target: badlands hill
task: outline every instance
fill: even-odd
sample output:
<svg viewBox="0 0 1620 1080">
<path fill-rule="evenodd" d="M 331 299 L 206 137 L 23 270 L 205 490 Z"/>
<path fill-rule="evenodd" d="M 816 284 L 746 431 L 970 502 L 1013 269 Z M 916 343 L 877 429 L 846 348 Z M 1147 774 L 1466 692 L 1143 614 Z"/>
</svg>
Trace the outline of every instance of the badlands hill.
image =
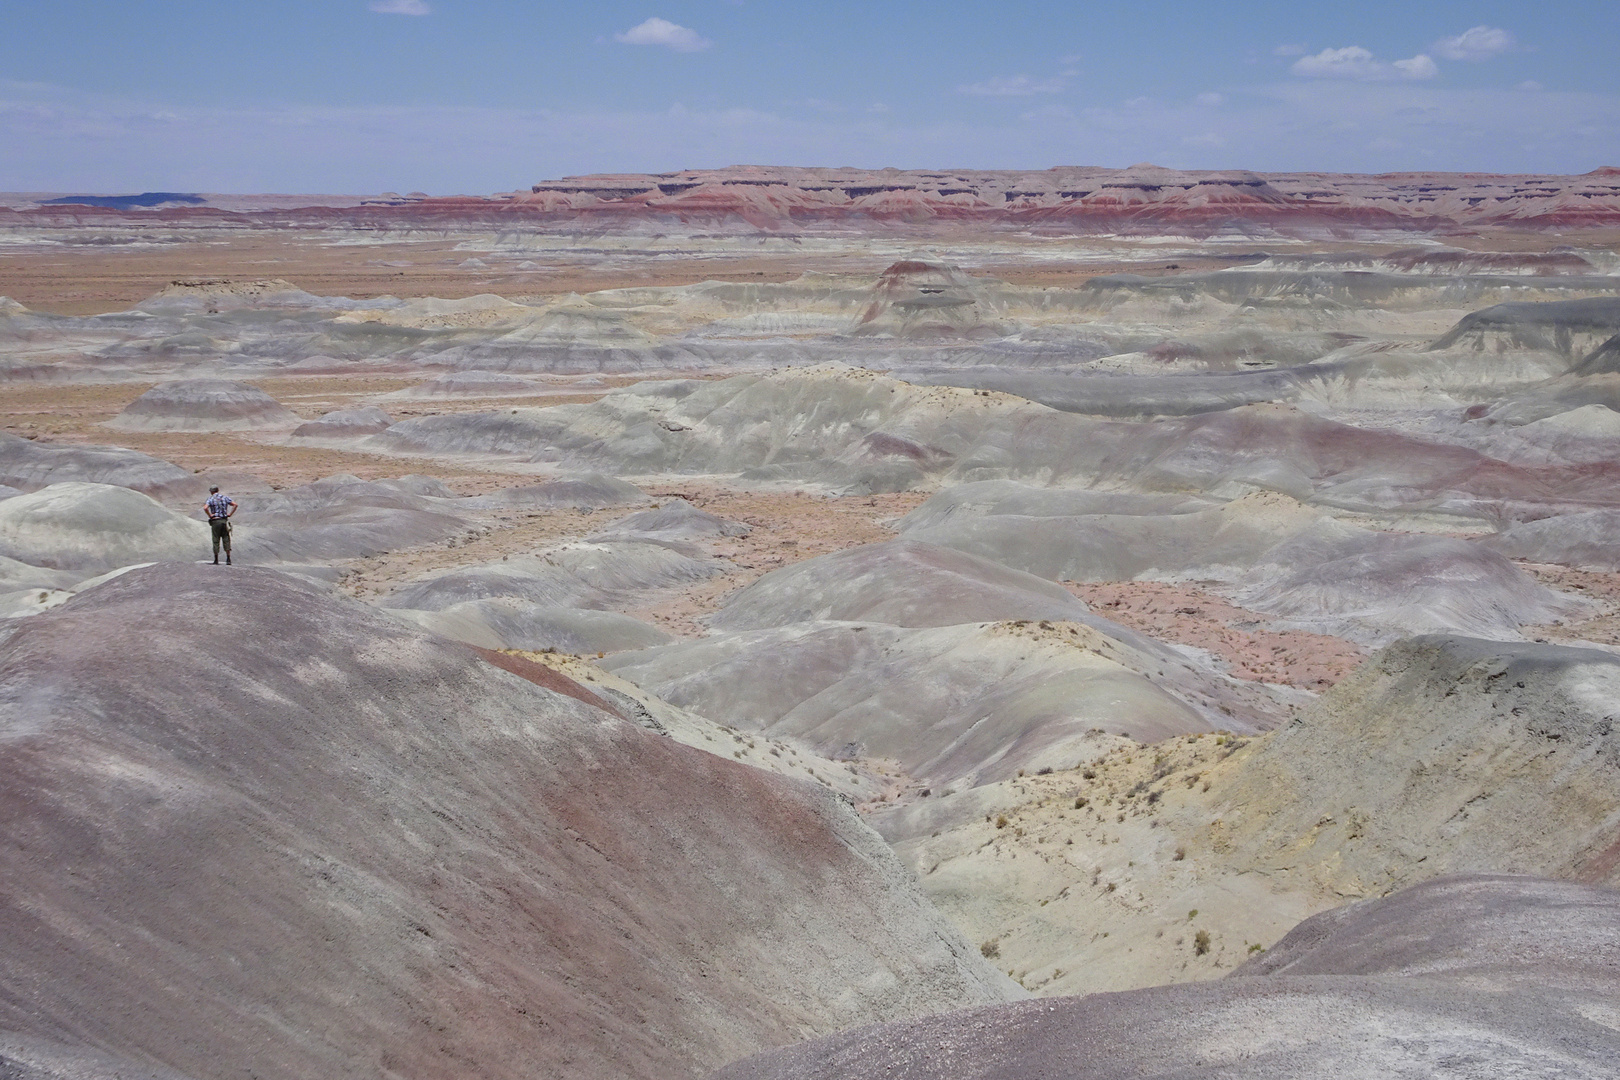
<svg viewBox="0 0 1620 1080">
<path fill-rule="evenodd" d="M 1262 959 L 1217 982 L 997 1006 L 856 1031 L 750 1059 L 713 1073 L 716 1080 L 1000 1080 L 1029 1076 L 1177 1078 L 1239 1080 L 1308 1076 L 1377 1080 L 1393 1075 L 1453 1077 L 1474 1080 L 1520 1075 L 1598 1080 L 1613 1076 L 1620 1039 L 1613 1024 L 1620 894 L 1526 877 L 1462 875 L 1307 920 Z"/>
<path fill-rule="evenodd" d="M 1620 661 L 1608 650 L 1435 636 L 1410 638 L 1385 648 L 1278 730 L 1253 738 L 1193 733 L 1146 747 L 1123 741 L 1075 768 L 1003 781 L 946 798 L 880 809 L 870 817 L 918 873 L 934 901 L 1031 988 L 1050 995 L 1215 978 L 1276 941 L 1299 919 L 1353 899 L 1379 897 L 1442 874 L 1513 872 L 1620 887 L 1614 794 L 1620 751 L 1612 723 Z"/>
<path fill-rule="evenodd" d="M 0 217 L 0 488 L 0 1077 L 659 1076 L 1412 1076 L 1614 1076 L 1620 615 L 1620 179 L 1611 169 L 1580 177 L 1256 175 L 1132 167 L 1031 173 L 750 168 L 568 179 L 493 198 L 8 200 Z M 212 483 L 236 497 L 235 567 L 212 567 L 199 503 Z"/>
<path fill-rule="evenodd" d="M 822 785 L 780 777 L 686 747 L 621 718 L 606 700 L 537 664 L 510 675 L 472 652 L 272 571 L 171 566 L 134 570 L 7 629 L 0 673 L 6 890 L 0 920 L 0 1073 L 33 1077 L 103 1075 L 330 1077 L 335 1075 L 657 1077 L 693 1075 L 753 1050 L 859 1023 L 1008 998 L 1017 990 L 935 914 L 883 843 Z"/>
</svg>

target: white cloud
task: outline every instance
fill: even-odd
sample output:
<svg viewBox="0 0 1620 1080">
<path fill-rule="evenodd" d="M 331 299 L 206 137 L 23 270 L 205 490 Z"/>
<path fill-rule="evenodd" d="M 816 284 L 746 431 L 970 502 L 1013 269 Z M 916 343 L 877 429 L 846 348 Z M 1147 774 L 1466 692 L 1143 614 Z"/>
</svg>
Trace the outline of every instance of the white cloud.
<svg viewBox="0 0 1620 1080">
<path fill-rule="evenodd" d="M 625 32 L 613 35 L 616 41 L 626 44 L 663 46 L 677 51 L 692 52 L 709 48 L 713 44 L 695 31 L 658 17 L 652 17 Z"/>
<path fill-rule="evenodd" d="M 960 93 L 981 96 L 1025 96 L 1060 93 L 1065 89 L 1066 75 L 1038 80 L 1021 74 L 1014 76 L 998 76 L 981 82 L 957 87 Z"/>
<path fill-rule="evenodd" d="M 1412 58 L 1386 63 L 1376 60 L 1370 51 L 1360 46 L 1350 46 L 1337 49 L 1325 49 L 1319 53 L 1300 58 L 1289 68 L 1294 74 L 1306 77 L 1344 79 L 1363 81 L 1417 80 L 1433 78 L 1438 74 L 1438 67 L 1430 57 L 1421 54 Z"/>
<path fill-rule="evenodd" d="M 432 8 L 423 0 L 373 0 L 369 5 L 369 10 L 375 13 L 414 16 L 425 16 L 431 14 Z"/>
<path fill-rule="evenodd" d="M 1420 54 L 1410 59 L 1393 61 L 1391 67 L 1400 73 L 1400 78 L 1411 79 L 1428 79 L 1436 77 L 1439 72 L 1438 67 L 1432 59 L 1426 55 Z"/>
<path fill-rule="evenodd" d="M 1457 36 L 1442 39 L 1434 44 L 1434 48 L 1443 58 L 1462 61 L 1483 61 L 1508 50 L 1516 44 L 1514 37 L 1508 32 L 1500 28 L 1481 25 L 1469 29 Z"/>
<path fill-rule="evenodd" d="M 1218 106 L 1224 103 L 1226 99 L 1223 95 L 1217 92 L 1205 92 L 1197 95 L 1195 99 L 1198 104 L 1206 106 Z"/>
</svg>

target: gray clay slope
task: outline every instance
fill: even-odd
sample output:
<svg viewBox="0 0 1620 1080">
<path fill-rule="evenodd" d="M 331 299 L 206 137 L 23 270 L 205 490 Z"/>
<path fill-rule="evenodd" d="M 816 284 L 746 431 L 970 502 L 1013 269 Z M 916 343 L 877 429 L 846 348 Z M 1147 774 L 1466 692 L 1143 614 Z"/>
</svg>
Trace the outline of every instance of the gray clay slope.
<svg viewBox="0 0 1620 1080">
<path fill-rule="evenodd" d="M 1082 581 L 1163 580 L 1221 583 L 1247 608 L 1281 617 L 1278 626 L 1334 634 L 1377 644 L 1408 634 L 1445 631 L 1497 638 L 1515 638 L 1520 625 L 1552 622 L 1581 610 L 1581 605 L 1542 586 L 1491 548 L 1456 538 L 1375 531 L 1343 523 L 1279 493 L 1254 493 L 1205 510 L 1192 501 L 1159 513 L 1148 498 L 1096 497 L 1100 510 L 1092 512 L 1072 494 L 1043 499 L 1040 490 L 1002 482 L 978 496 L 982 483 L 944 490 L 899 522 L 904 536 L 990 558 L 1046 578 Z"/>
<path fill-rule="evenodd" d="M 718 630 L 753 630 L 815 620 L 880 622 L 907 627 L 927 627 L 1012 619 L 1077 619 L 1089 613 L 1086 605 L 1054 582 L 1015 570 L 991 559 L 907 539 L 848 548 L 773 571 L 728 598 L 710 622 Z"/>
<path fill-rule="evenodd" d="M 235 523 L 235 543 L 249 562 L 275 561 L 297 563 L 358 558 L 396 549 L 436 543 L 468 533 L 474 528 L 463 508 L 466 501 L 443 494 L 421 494 L 405 481 L 363 481 L 353 475 L 339 474 L 303 485 L 272 492 L 235 495 L 240 508 Z"/>
<path fill-rule="evenodd" d="M 433 611 L 404 608 L 385 609 L 439 635 L 485 648 L 561 652 L 576 656 L 644 649 L 670 643 L 670 635 L 652 625 L 623 614 L 607 611 L 542 605 L 505 596 L 488 599 L 466 601 Z"/>
<path fill-rule="evenodd" d="M 119 447 L 39 442 L 0 432 L 0 482 L 28 492 L 54 483 L 83 482 L 125 486 L 156 498 L 195 498 L 200 502 L 206 495 L 207 484 L 183 468 L 136 451 Z"/>
<path fill-rule="evenodd" d="M 704 382 L 692 380 L 646 383 L 611 392 L 593 404 L 428 417 L 400 422 L 367 442 L 366 447 L 388 453 L 506 458 L 567 468 L 605 469 L 621 475 L 728 475 L 753 484 L 815 485 L 846 494 L 914 489 L 959 482 L 1000 479 L 1125 492 L 1198 495 L 1229 499 L 1254 490 L 1273 491 L 1328 508 L 1361 513 L 1436 513 L 1472 522 L 1620 505 L 1620 471 L 1587 463 L 1499 460 L 1473 448 L 1381 428 L 1363 428 L 1276 404 L 1253 405 L 1194 417 L 1138 423 L 1064 413 L 1007 395 L 950 387 L 919 387 L 874 373 L 835 365 Z"/>
<path fill-rule="evenodd" d="M 1094 752 L 1094 733 L 1106 731 L 1147 741 L 1220 728 L 1251 732 L 1270 728 L 1288 715 L 1288 702 L 1249 684 L 1237 683 L 1169 647 L 1097 616 L 1059 585 L 972 555 L 906 539 L 849 548 L 775 570 L 733 595 L 710 620 L 714 632 L 704 638 L 615 655 L 604 666 L 670 702 L 748 730 L 795 736 L 831 755 L 874 755 L 898 761 L 920 782 L 962 788 L 1041 768 L 1067 768 Z"/>
<path fill-rule="evenodd" d="M 316 420 L 301 424 L 289 434 L 294 438 L 346 439 L 363 437 L 379 433 L 391 425 L 393 421 L 382 409 L 375 406 L 363 406 L 337 410 L 324 414 Z"/>
<path fill-rule="evenodd" d="M 1441 874 L 1509 871 L 1620 886 L 1620 846 L 1615 840 L 1614 793 L 1620 780 L 1620 737 L 1613 728 L 1614 702 L 1620 698 L 1620 658 L 1607 651 L 1526 642 L 1507 643 L 1438 635 L 1410 638 L 1386 647 L 1254 751 L 1222 787 L 1210 812 L 1223 820 L 1220 842 L 1235 866 L 1286 868 L 1296 887 L 1347 895 L 1368 895 Z M 1246 805 L 1270 807 L 1266 815 L 1246 813 Z"/>
<path fill-rule="evenodd" d="M 1541 880 L 1498 876 L 1447 879 L 1308 919 L 1260 961 L 1216 982 L 992 1006 L 854 1031 L 743 1060 L 713 1074 L 714 1080 L 1007 1080 L 1022 1077 L 1278 1080 L 1301 1077 L 1378 1080 L 1391 1076 L 1490 1080 L 1507 1075 L 1608 1080 L 1620 1073 L 1620 1038 L 1613 1007 L 1620 984 L 1615 927 L 1620 916 L 1620 893 Z"/>
<path fill-rule="evenodd" d="M 1382 898 L 1345 905 L 1308 918 L 1276 944 L 1232 973 L 1232 977 L 1307 976 L 1405 976 L 1465 982 L 1483 990 L 1533 986 L 1611 995 L 1620 991 L 1620 891 L 1525 875 L 1461 874 L 1434 879 Z"/>
<path fill-rule="evenodd" d="M 289 427 L 298 423 L 298 417 L 263 391 L 246 383 L 217 379 L 191 379 L 162 383 L 140 395 L 108 423 L 119 431 L 249 431 L 259 429 Z"/>
<path fill-rule="evenodd" d="M 0 556 L 42 567 L 98 573 L 134 563 L 203 556 L 209 547 L 209 527 L 201 520 L 172 511 L 145 495 L 121 486 L 68 481 L 0 501 Z"/>
<path fill-rule="evenodd" d="M 682 1076 L 808 1033 L 1003 998 L 1013 991 L 930 907 L 887 848 L 830 793 L 687 748 L 577 700 L 589 692 L 541 668 L 529 672 L 541 685 L 491 667 L 466 648 L 417 633 L 358 603 L 335 600 L 270 570 L 169 565 L 133 571 L 8 629 L 0 669 L 6 896 L 0 903 L 0 1031 L 70 1047 L 65 1076 L 91 1075 L 106 1055 L 199 1079 L 244 1075 L 309 1078 L 359 1074 L 610 1077 Z"/>
<path fill-rule="evenodd" d="M 436 574 L 407 584 L 380 600 L 387 607 L 437 611 L 463 602 L 502 598 L 525 601 L 545 606 L 604 609 L 626 605 L 652 591 L 707 580 L 726 569 L 720 561 L 689 548 L 639 539 L 569 542 L 535 555 L 522 555 Z"/>
</svg>

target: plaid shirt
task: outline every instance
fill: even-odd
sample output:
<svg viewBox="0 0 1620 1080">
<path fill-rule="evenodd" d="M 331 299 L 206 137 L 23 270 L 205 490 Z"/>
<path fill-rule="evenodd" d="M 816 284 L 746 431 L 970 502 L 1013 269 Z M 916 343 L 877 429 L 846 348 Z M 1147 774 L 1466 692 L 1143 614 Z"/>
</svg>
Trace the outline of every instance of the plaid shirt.
<svg viewBox="0 0 1620 1080">
<path fill-rule="evenodd" d="M 222 493 L 216 493 L 209 496 L 205 505 L 209 518 L 223 518 L 227 516 L 231 507 L 235 505 L 234 501 Z"/>
</svg>

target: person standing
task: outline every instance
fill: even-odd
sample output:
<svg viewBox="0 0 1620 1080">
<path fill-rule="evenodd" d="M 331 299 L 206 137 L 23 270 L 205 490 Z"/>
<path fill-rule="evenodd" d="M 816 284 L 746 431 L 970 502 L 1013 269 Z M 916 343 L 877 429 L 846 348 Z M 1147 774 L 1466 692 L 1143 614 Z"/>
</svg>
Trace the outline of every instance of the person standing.
<svg viewBox="0 0 1620 1080">
<path fill-rule="evenodd" d="M 222 543 L 224 548 L 226 565 L 231 565 L 231 528 L 230 519 L 237 509 L 237 503 L 227 495 L 221 494 L 218 486 L 212 486 L 205 504 L 205 509 L 212 533 L 214 564 L 218 564 Z"/>
</svg>

